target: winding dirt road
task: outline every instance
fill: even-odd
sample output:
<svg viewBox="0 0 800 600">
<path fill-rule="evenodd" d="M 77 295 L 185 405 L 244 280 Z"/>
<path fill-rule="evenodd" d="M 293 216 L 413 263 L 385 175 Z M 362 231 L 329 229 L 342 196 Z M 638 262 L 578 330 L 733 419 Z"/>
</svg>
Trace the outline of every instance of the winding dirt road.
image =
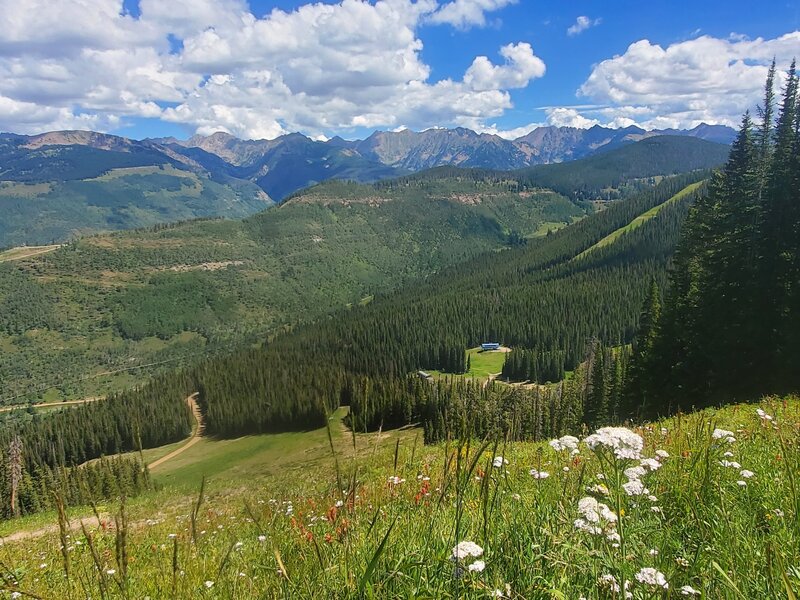
<svg viewBox="0 0 800 600">
<path fill-rule="evenodd" d="M 195 393 L 187 398 L 187 402 L 191 408 L 196 424 L 192 434 L 186 443 L 172 452 L 156 460 L 148 465 L 148 469 L 152 471 L 160 466 L 164 463 L 174 458 L 187 450 L 198 442 L 199 442 L 204 430 L 204 426 L 202 414 L 197 403 L 197 399 L 198 393 Z"/>
<path fill-rule="evenodd" d="M 204 428 L 203 418 L 196 399 L 199 394 L 195 393 L 186 399 L 192 411 L 196 424 L 191 435 L 186 443 L 172 452 L 148 465 L 148 469 L 152 471 L 185 451 L 197 443 L 201 438 Z M 4 537 L 0 537 L 0 546 L 7 543 L 36 538 L 58 531 L 58 524 L 53 524 L 33 530 L 18 531 Z M 113 527 L 113 519 L 108 514 L 101 514 L 101 523 L 93 516 L 86 519 L 87 527 L 94 529 L 101 527 Z M 80 529 L 80 520 L 70 519 L 69 530 L 75 531 Z M 133 522 L 130 526 L 135 526 L 140 522 Z"/>
</svg>

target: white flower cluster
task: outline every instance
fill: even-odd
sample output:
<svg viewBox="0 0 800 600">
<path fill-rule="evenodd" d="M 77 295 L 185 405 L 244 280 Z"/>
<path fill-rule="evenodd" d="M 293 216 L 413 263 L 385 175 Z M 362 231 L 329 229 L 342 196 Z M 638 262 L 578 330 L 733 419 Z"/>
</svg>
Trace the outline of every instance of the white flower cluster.
<svg viewBox="0 0 800 600">
<path fill-rule="evenodd" d="M 455 561 L 466 566 L 468 571 L 473 572 L 482 572 L 485 568 L 485 562 L 482 560 L 473 560 L 478 558 L 483 555 L 483 548 L 471 541 L 461 541 L 451 550 L 451 560 Z"/>
<path fill-rule="evenodd" d="M 540 471 L 534 468 L 529 471 L 529 474 L 535 479 L 545 479 L 549 477 L 549 473 L 545 471 Z"/>
<path fill-rule="evenodd" d="M 593 434 L 587 437 L 584 441 L 590 449 L 595 450 L 601 447 L 606 447 L 612 450 L 616 458 L 621 460 L 626 459 L 637 460 L 641 458 L 641 454 L 644 442 L 642 437 L 636 433 L 624 427 L 605 427 L 599 429 Z"/>
<path fill-rule="evenodd" d="M 734 433 L 730 431 L 718 428 L 716 428 L 712 433 L 712 438 L 719 440 L 724 440 L 729 443 L 734 443 L 736 440 Z"/>
<path fill-rule="evenodd" d="M 773 421 L 773 417 L 761 409 L 760 408 L 755 410 L 760 419 L 764 421 Z"/>
<path fill-rule="evenodd" d="M 660 587 L 664 589 L 668 589 L 669 585 L 663 573 L 651 567 L 641 568 L 635 576 L 636 580 L 646 585 L 653 587 Z"/>
<path fill-rule="evenodd" d="M 579 453 L 578 445 L 579 441 L 575 436 L 566 435 L 560 438 L 551 440 L 548 444 L 556 451 L 568 451 L 573 455 Z"/>
<path fill-rule="evenodd" d="M 598 502 L 595 498 L 587 496 L 581 499 L 578 504 L 578 511 L 582 517 L 574 521 L 575 528 L 592 534 L 597 535 L 614 531 L 618 517 L 606 504 Z"/>
<path fill-rule="evenodd" d="M 492 466 L 495 468 L 500 468 L 504 466 L 509 464 L 509 461 L 502 456 L 495 456 L 492 462 Z"/>
</svg>

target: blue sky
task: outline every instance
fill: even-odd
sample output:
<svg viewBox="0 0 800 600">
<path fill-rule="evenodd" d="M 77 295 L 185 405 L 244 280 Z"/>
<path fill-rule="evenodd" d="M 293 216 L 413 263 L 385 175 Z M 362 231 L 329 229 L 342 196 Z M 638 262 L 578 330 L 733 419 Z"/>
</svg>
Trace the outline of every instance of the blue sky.
<svg viewBox="0 0 800 600">
<path fill-rule="evenodd" d="M 464 126 L 513 138 L 538 125 L 690 127 L 702 122 L 735 124 L 743 110 L 753 107 L 760 96 L 767 64 L 774 55 L 783 69 L 800 48 L 800 0 L 755 4 L 738 0 L 635 2 L 496 0 L 347 0 L 322 5 L 288 1 L 198 0 L 0 0 L 0 8 L 12 26 L 0 29 L 0 130 L 28 133 L 67 128 L 103 130 L 133 137 L 204 134 L 223 130 L 245 138 L 269 138 L 296 130 L 315 137 L 362 137 L 377 129 Z"/>
</svg>

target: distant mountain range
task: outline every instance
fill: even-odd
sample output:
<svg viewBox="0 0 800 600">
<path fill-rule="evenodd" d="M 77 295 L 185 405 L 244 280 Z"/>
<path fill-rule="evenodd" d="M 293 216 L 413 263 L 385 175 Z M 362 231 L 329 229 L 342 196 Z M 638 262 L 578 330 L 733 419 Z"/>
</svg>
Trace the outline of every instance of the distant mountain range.
<svg viewBox="0 0 800 600">
<path fill-rule="evenodd" d="M 60 131 L 34 135 L 0 134 L 0 246 L 48 243 L 92 232 L 132 228 L 201 217 L 243 217 L 264 209 L 301 189 L 334 178 L 366 183 L 406 175 L 433 167 L 452 166 L 502 170 L 512 170 L 587 157 L 647 139 L 687 139 L 687 148 L 669 146 L 669 153 L 689 151 L 706 157 L 703 167 L 719 164 L 736 132 L 726 127 L 702 125 L 690 130 L 647 131 L 632 126 L 626 129 L 541 127 L 514 141 L 461 128 L 374 133 L 365 140 L 332 139 L 319 142 L 297 133 L 270 140 L 242 140 L 225 133 L 193 137 L 185 141 L 169 138 L 137 140 L 89 131 Z"/>
<path fill-rule="evenodd" d="M 652 137 L 666 135 L 691 137 L 722 144 L 731 144 L 736 132 L 725 126 L 702 124 L 690 130 L 646 130 L 636 127 L 613 129 L 597 126 L 587 129 L 548 126 L 536 128 L 528 134 L 515 140 L 507 140 L 496 135 L 480 134 L 465 128 L 391 132 L 379 131 L 362 140 L 347 141 L 337 136 L 325 142 L 315 141 L 296 133 L 269 140 L 242 140 L 223 132 L 205 136 L 196 136 L 184 141 L 173 138 L 150 139 L 145 141 L 184 155 L 209 169 L 222 169 L 229 175 L 253 181 L 278 201 L 296 190 L 331 178 L 348 179 L 367 182 L 444 165 L 502 170 L 513 170 L 535 165 L 565 162 Z"/>
</svg>

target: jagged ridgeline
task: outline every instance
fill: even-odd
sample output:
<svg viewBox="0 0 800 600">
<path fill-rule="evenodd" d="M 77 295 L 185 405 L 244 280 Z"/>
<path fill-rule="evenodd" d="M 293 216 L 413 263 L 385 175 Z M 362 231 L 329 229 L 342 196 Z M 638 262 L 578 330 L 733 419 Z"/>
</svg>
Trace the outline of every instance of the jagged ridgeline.
<svg viewBox="0 0 800 600">
<path fill-rule="evenodd" d="M 137 458 L 120 457 L 88 462 L 119 453 L 168 444 L 185 438 L 191 431 L 193 420 L 186 401 L 192 382 L 178 373 L 156 378 L 140 388 L 114 395 L 105 400 L 44 414 L 13 413 L 4 419 L 0 432 L 0 488 L 0 518 L 34 512 L 53 506 L 55 490 L 66 503 L 72 505 L 102 498 L 136 494 L 150 485 L 146 470 Z"/>
<path fill-rule="evenodd" d="M 594 339 L 609 344 L 629 343 L 636 329 L 639 311 L 652 280 L 665 282 L 667 264 L 678 239 L 681 223 L 693 198 L 703 193 L 708 172 L 696 172 L 665 179 L 653 188 L 618 203 L 574 225 L 520 247 L 484 256 L 447 270 L 396 293 L 278 336 L 261 348 L 243 351 L 222 359 L 210 359 L 187 374 L 196 380 L 208 432 L 222 436 L 314 427 L 324 424 L 327 412 L 341 404 L 350 404 L 357 428 L 398 425 L 423 419 L 423 405 L 436 401 L 421 387 L 405 380 L 418 369 L 437 369 L 456 373 L 465 370 L 465 349 L 489 340 L 558 357 L 555 372 L 572 369 L 584 361 Z M 560 418 L 560 424 L 576 424 L 583 414 L 582 398 L 562 410 L 579 417 Z M 640 216 L 639 227 L 632 222 Z"/>
</svg>

